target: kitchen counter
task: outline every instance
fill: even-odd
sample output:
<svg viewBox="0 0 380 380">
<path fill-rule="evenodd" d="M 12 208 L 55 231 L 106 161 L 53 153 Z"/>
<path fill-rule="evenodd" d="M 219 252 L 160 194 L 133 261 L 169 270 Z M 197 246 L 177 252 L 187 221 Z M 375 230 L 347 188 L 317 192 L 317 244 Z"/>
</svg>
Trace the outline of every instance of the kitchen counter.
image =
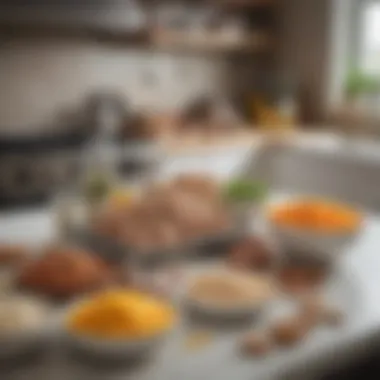
<svg viewBox="0 0 380 380">
<path fill-rule="evenodd" d="M 380 176 L 374 175 L 380 171 L 380 159 L 376 144 L 354 143 L 329 135 L 298 136 L 290 142 L 269 144 L 260 137 L 244 148 L 239 147 L 211 150 L 195 153 L 167 153 L 157 177 L 168 176 L 184 170 L 202 170 L 226 178 L 242 169 L 253 176 L 260 168 L 270 168 L 268 179 L 273 188 L 286 192 L 316 192 L 350 200 L 368 210 L 366 223 L 358 240 L 342 258 L 339 268 L 339 278 L 344 278 L 346 293 L 348 309 L 352 311 L 346 326 L 340 330 L 313 340 L 297 349 L 279 354 L 258 363 L 238 360 L 229 363 L 227 359 L 231 352 L 231 343 L 227 342 L 203 357 L 199 355 L 189 358 L 182 367 L 181 362 L 165 361 L 159 368 L 149 368 L 142 374 L 133 376 L 114 372 L 110 378 L 115 379 L 133 378 L 137 380 L 210 378 L 248 380 L 254 377 L 258 379 L 297 378 L 311 378 L 326 369 L 353 361 L 367 353 L 380 338 L 380 278 L 377 271 L 380 266 L 380 200 L 377 193 L 380 186 Z M 0 214 L 0 241 L 21 242 L 37 246 L 57 236 L 53 224 L 54 216 L 51 206 L 43 209 L 31 209 Z M 58 359 L 33 371 L 20 368 L 8 379 L 17 380 L 27 376 L 32 380 L 46 377 L 46 370 L 51 374 L 63 365 Z M 60 371 L 61 376 L 49 377 L 57 379 L 108 378 L 102 373 L 92 373 L 77 368 L 75 373 L 70 373 L 67 363 Z M 7 380 L 8 373 L 0 370 L 0 378 Z"/>
<path fill-rule="evenodd" d="M 233 378 L 239 380 L 264 379 L 274 379 L 315 378 L 326 369 L 337 368 L 348 363 L 352 363 L 366 355 L 380 338 L 380 280 L 378 273 L 380 258 L 378 254 L 380 247 L 380 218 L 375 215 L 368 215 L 367 223 L 360 238 L 345 255 L 334 278 L 331 289 L 337 292 L 336 298 L 347 314 L 345 325 L 338 329 L 321 331 L 296 348 L 277 352 L 260 361 L 240 359 L 235 354 L 237 337 L 232 335 L 221 338 L 204 351 L 189 353 L 180 349 L 176 345 L 168 344 L 156 361 L 140 370 L 132 372 L 128 370 L 115 368 L 111 370 L 102 368 L 97 369 L 62 355 L 61 348 L 51 351 L 46 362 L 26 367 L 18 365 L 10 375 L 0 366 L 0 378 L 6 380 L 17 380 L 26 378 L 33 380 L 44 378 L 61 379 L 103 379 L 122 380 L 126 379 L 137 380 L 183 380 L 214 378 L 225 380 Z M 1 232 L 2 238 L 9 231 L 16 237 L 16 229 L 29 239 L 33 236 L 33 241 L 43 233 L 47 236 L 44 228 L 49 225 L 50 221 L 45 212 L 33 211 L 22 221 L 20 215 L 8 220 L 8 227 L 4 219 L 0 222 Z"/>
<path fill-rule="evenodd" d="M 210 152 L 249 147 L 264 142 L 282 141 L 294 143 L 298 141 L 308 141 L 312 144 L 317 145 L 327 145 L 336 144 L 345 139 L 331 132 L 332 128 L 316 128 L 315 131 L 303 129 L 302 127 L 298 127 L 294 130 L 275 131 L 266 133 L 258 130 L 250 126 L 244 126 L 231 131 L 227 131 L 223 133 L 215 132 L 207 134 L 203 133 L 181 133 L 165 135 L 158 138 L 159 144 L 162 150 L 167 154 L 174 155 L 206 153 Z"/>
<path fill-rule="evenodd" d="M 192 133 L 180 133 L 159 138 L 159 142 L 163 149 L 167 152 L 174 155 L 179 154 L 199 152 L 204 152 L 213 149 L 226 149 L 231 148 L 246 147 L 256 143 L 261 137 L 262 134 L 248 128 L 242 128 L 231 132 L 227 132 L 223 134 L 219 133 L 208 134 Z"/>
</svg>

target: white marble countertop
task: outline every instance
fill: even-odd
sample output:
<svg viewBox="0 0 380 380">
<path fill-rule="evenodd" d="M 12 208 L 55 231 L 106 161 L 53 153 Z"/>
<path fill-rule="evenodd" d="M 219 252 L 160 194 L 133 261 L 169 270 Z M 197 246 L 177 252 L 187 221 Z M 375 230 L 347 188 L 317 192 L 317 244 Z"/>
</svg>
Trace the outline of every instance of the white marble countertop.
<svg viewBox="0 0 380 380">
<path fill-rule="evenodd" d="M 124 370 L 116 371 L 110 379 L 166 379 L 201 379 L 212 378 L 227 379 L 250 380 L 253 376 L 257 379 L 276 379 L 284 376 L 309 375 L 330 367 L 348 362 L 366 353 L 375 339 L 380 339 L 380 277 L 378 273 L 380 266 L 380 217 L 369 215 L 361 235 L 349 251 L 343 253 L 336 273 L 333 277 L 329 288 L 335 298 L 347 314 L 345 326 L 336 330 L 323 331 L 310 338 L 303 344 L 293 349 L 277 352 L 260 361 L 242 360 L 236 356 L 236 343 L 233 337 L 223 340 L 203 353 L 197 354 L 180 354 L 174 349 L 165 349 L 165 354 L 153 367 L 149 366 L 132 377 Z M 12 237 L 15 241 L 26 241 L 37 244 L 48 241 L 52 234 L 51 221 L 47 211 L 35 211 L 20 213 L 7 218 L 3 216 L 0 219 L 0 242 Z M 61 379 L 76 378 L 108 379 L 105 373 L 93 373 L 91 369 L 57 360 L 49 364 L 50 371 L 57 371 L 68 376 Z M 20 375 L 24 370 L 20 368 Z"/>
<path fill-rule="evenodd" d="M 122 373 L 114 373 L 110 379 L 162 380 L 219 378 L 223 380 L 234 378 L 240 380 L 289 378 L 306 378 L 326 368 L 346 362 L 365 354 L 376 339 L 380 339 L 380 278 L 379 274 L 380 262 L 380 218 L 375 214 L 369 214 L 361 235 L 349 251 L 343 254 L 337 275 L 337 289 L 346 289 L 337 296 L 343 299 L 348 313 L 347 324 L 341 329 L 319 335 L 301 346 L 292 350 L 281 352 L 261 361 L 243 361 L 235 358 L 231 342 L 226 341 L 203 355 L 199 355 L 177 362 L 167 358 L 160 367 L 148 368 L 143 373 L 132 376 Z M 0 242 L 23 242 L 37 246 L 49 241 L 55 236 L 54 215 L 50 206 L 43 209 L 30 209 L 22 211 L 0 213 Z M 215 173 L 221 177 L 227 177 L 246 164 L 247 157 L 255 154 L 254 150 L 235 148 L 192 157 L 188 155 L 174 157 L 168 156 L 158 176 L 171 175 L 183 170 L 200 170 Z M 104 374 L 77 370 L 76 374 L 70 372 L 66 365 L 64 370 L 58 370 L 62 376 L 55 379 L 108 379 Z M 330 139 L 326 142 L 309 142 L 318 152 L 329 149 L 336 154 L 339 149 L 333 149 L 334 142 Z M 20 367 L 19 373 L 8 379 L 41 378 L 41 369 L 28 377 L 27 373 Z M 53 372 L 58 369 L 52 364 L 48 370 Z M 0 371 L 0 377 L 6 379 L 7 374 Z M 301 149 L 307 149 L 307 141 Z"/>
</svg>

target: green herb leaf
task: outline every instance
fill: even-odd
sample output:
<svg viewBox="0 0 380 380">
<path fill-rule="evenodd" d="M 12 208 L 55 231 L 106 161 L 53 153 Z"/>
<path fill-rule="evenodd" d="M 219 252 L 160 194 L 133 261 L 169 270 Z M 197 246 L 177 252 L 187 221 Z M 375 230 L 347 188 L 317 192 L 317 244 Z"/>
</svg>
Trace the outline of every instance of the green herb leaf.
<svg viewBox="0 0 380 380">
<path fill-rule="evenodd" d="M 238 179 L 232 181 L 227 185 L 225 193 L 227 199 L 231 201 L 238 202 L 259 201 L 263 200 L 266 196 L 268 191 L 266 185 L 260 182 L 250 180 Z"/>
<path fill-rule="evenodd" d="M 85 188 L 85 196 L 90 200 L 95 200 L 93 201 L 105 199 L 104 198 L 106 197 L 110 190 L 110 185 L 106 179 L 100 176 L 97 176 L 88 181 Z"/>
</svg>

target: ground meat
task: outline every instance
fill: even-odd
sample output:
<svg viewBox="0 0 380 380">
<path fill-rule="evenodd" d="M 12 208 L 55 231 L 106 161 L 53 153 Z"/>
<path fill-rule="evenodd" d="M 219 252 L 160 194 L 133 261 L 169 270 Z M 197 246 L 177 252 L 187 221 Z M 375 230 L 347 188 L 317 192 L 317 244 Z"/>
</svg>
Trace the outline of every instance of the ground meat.
<svg viewBox="0 0 380 380">
<path fill-rule="evenodd" d="M 52 248 L 47 250 L 41 258 L 29 262 L 23 269 L 18 279 L 18 284 L 24 288 L 50 296 L 63 298 L 73 296 L 87 291 L 92 290 L 116 280 L 116 273 L 107 265 L 98 258 L 85 251 L 79 249 L 65 248 Z"/>
<path fill-rule="evenodd" d="M 197 174 L 185 174 L 177 177 L 173 184 L 173 186 L 177 189 L 195 194 L 205 199 L 213 200 L 219 197 L 219 187 L 215 180 L 209 176 Z"/>
<path fill-rule="evenodd" d="M 189 175 L 182 175 L 173 180 L 152 186 L 145 190 L 140 198 L 123 210 L 115 209 L 103 211 L 101 215 L 93 220 L 93 229 L 98 233 L 116 240 L 139 251 L 159 251 L 185 244 L 193 240 L 224 232 L 230 225 L 230 219 L 225 206 L 221 201 L 219 184 L 207 176 Z"/>
</svg>

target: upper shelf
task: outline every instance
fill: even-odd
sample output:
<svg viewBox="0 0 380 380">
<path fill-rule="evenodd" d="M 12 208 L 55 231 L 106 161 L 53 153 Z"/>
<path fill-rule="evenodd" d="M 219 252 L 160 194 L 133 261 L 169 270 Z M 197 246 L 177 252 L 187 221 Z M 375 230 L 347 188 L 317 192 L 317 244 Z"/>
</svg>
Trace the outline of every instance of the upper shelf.
<svg viewBox="0 0 380 380">
<path fill-rule="evenodd" d="M 242 8 L 256 8 L 275 5 L 278 2 L 275 0 L 209 0 L 212 4 L 222 6 L 228 6 L 228 7 L 237 9 Z"/>
<path fill-rule="evenodd" d="M 227 53 L 240 52 L 268 52 L 273 46 L 273 41 L 270 35 L 260 31 L 248 32 L 244 33 L 239 31 L 228 32 L 224 29 L 215 31 L 208 30 L 182 31 L 157 31 L 154 27 L 155 22 L 150 19 L 148 11 L 136 26 L 136 18 L 132 17 L 125 9 L 113 8 L 109 9 L 93 8 L 81 8 L 75 9 L 67 7 L 59 11 L 53 7 L 24 10 L 22 12 L 9 8 L 0 13 L 0 31 L 2 35 L 8 35 L 24 37 L 56 37 L 85 38 L 138 46 L 149 48 L 176 51 L 191 51 Z M 202 0 L 220 5 L 237 6 L 258 6 L 275 2 L 275 0 Z"/>
<path fill-rule="evenodd" d="M 262 32 L 255 32 L 240 37 L 224 36 L 220 33 L 205 32 L 197 34 L 192 33 L 167 31 L 163 32 L 154 32 L 144 29 L 134 31 L 121 28 L 110 28 L 104 27 L 71 25 L 70 29 L 63 25 L 47 23 L 14 25 L 6 25 L 0 23 L 0 33 L 4 36 L 8 35 L 24 38 L 43 37 L 83 38 L 112 43 L 116 43 L 124 45 L 175 52 L 191 52 L 214 53 L 263 53 L 271 51 L 273 46 L 273 40 L 269 34 Z"/>
<path fill-rule="evenodd" d="M 174 32 L 166 32 L 164 33 L 156 33 L 152 34 L 152 46 L 164 50 L 196 51 L 207 52 L 223 52 L 227 53 L 238 52 L 262 52 L 269 51 L 272 46 L 272 39 L 266 34 L 257 32 L 240 38 L 232 38 L 224 37 L 219 34 L 207 33 L 192 36 L 185 33 Z"/>
</svg>

